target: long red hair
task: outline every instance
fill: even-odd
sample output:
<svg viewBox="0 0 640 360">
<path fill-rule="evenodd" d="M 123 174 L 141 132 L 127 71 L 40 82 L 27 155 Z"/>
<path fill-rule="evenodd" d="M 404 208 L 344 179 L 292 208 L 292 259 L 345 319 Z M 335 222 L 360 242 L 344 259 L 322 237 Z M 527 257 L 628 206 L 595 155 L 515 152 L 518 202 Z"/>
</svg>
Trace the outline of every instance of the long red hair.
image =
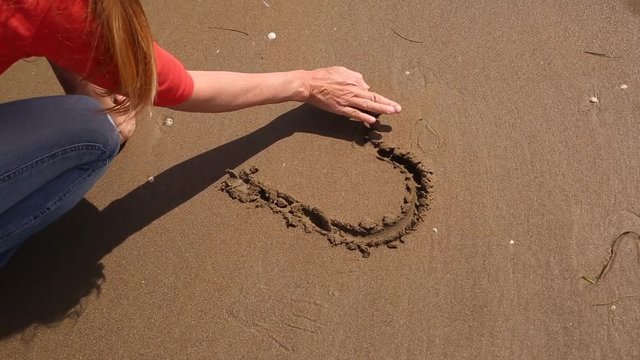
<svg viewBox="0 0 640 360">
<path fill-rule="evenodd" d="M 142 110 L 149 109 L 153 104 L 157 88 L 157 75 L 154 51 L 154 43 L 146 16 L 139 0 L 90 0 L 90 8 L 93 22 L 99 35 L 96 43 L 100 51 L 108 55 L 112 65 L 117 67 L 119 76 L 119 87 L 113 91 L 124 96 L 128 99 L 108 110 L 118 114 L 129 113 L 137 113 Z"/>
</svg>

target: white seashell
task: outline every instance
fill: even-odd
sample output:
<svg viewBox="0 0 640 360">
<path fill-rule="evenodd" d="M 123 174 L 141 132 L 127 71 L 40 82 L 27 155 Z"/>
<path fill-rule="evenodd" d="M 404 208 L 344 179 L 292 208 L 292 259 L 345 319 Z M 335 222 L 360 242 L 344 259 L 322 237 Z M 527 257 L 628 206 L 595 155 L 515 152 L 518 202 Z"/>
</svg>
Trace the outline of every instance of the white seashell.
<svg viewBox="0 0 640 360">
<path fill-rule="evenodd" d="M 149 183 L 153 183 L 155 182 L 155 178 L 152 176 L 148 178 L 147 181 Z"/>
<path fill-rule="evenodd" d="M 620 87 L 620 89 L 624 90 L 628 88 L 628 85 L 624 84 L 621 84 Z"/>
<path fill-rule="evenodd" d="M 163 121 L 163 125 L 169 127 L 171 127 L 173 125 L 174 121 L 174 119 L 170 117 L 166 117 Z"/>
<path fill-rule="evenodd" d="M 277 36 L 276 33 L 272 32 L 270 32 L 267 36 L 269 40 L 275 40 Z"/>
<path fill-rule="evenodd" d="M 589 100 L 590 102 L 596 104 L 594 103 L 599 103 L 599 99 L 597 97 L 593 96 L 589 98 Z"/>
</svg>

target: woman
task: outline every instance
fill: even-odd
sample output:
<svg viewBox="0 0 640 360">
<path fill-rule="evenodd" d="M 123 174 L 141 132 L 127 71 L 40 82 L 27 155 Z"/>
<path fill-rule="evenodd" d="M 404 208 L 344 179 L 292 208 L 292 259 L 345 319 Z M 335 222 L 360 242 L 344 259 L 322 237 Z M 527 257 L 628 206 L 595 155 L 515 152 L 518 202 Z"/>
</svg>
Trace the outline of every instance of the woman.
<svg viewBox="0 0 640 360">
<path fill-rule="evenodd" d="M 370 91 L 361 75 L 341 67 L 279 73 L 250 74 L 208 71 L 187 71 L 182 64 L 153 41 L 143 9 L 138 0 L 0 0 L 0 75 L 19 59 L 36 56 L 47 58 L 67 95 L 30 99 L 0 104 L 0 268 L 29 236 L 44 228 L 78 203 L 105 171 L 121 145 L 134 133 L 136 114 L 146 112 L 153 105 L 184 111 L 213 113 L 237 110 L 253 106 L 291 101 L 305 102 L 326 110 L 370 124 L 376 121 L 369 113 L 394 114 L 402 111 L 398 104 Z"/>
</svg>

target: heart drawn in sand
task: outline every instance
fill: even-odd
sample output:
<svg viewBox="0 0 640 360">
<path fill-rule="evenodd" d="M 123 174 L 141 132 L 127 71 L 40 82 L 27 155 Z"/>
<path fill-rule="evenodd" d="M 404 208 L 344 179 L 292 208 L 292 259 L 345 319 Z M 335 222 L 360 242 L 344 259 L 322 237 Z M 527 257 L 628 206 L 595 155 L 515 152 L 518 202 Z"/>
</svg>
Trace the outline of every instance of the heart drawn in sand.
<svg viewBox="0 0 640 360">
<path fill-rule="evenodd" d="M 404 236 L 415 230 L 419 223 L 423 221 L 423 215 L 428 210 L 431 191 L 431 172 L 411 153 L 377 139 L 377 134 L 372 129 L 367 137 L 366 147 L 380 160 L 386 162 L 404 176 L 405 194 L 399 213 L 385 216 L 377 221 L 364 221 L 357 224 L 348 223 L 332 217 L 316 207 L 300 202 L 290 195 L 257 180 L 255 176 L 259 171 L 255 166 L 238 172 L 227 170 L 229 177 L 221 184 L 221 190 L 225 192 L 232 198 L 243 203 L 255 203 L 257 207 L 267 208 L 284 218 L 288 227 L 301 228 L 308 233 L 317 232 L 326 237 L 333 246 L 343 245 L 350 250 L 357 250 L 365 257 L 370 257 L 370 249 L 385 246 L 389 248 L 398 248 L 398 242 L 404 243 Z"/>
</svg>

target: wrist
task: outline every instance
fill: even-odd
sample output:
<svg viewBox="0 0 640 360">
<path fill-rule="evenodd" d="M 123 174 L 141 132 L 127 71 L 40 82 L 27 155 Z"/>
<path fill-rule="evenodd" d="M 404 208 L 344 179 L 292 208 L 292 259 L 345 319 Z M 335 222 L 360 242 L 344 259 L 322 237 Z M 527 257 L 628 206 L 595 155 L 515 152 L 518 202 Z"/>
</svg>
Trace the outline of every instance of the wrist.
<svg viewBox="0 0 640 360">
<path fill-rule="evenodd" d="M 293 91 L 291 96 L 291 100 L 301 102 L 307 102 L 310 96 L 309 75 L 309 71 L 302 70 L 290 71 L 291 79 L 291 83 L 293 87 Z"/>
</svg>

